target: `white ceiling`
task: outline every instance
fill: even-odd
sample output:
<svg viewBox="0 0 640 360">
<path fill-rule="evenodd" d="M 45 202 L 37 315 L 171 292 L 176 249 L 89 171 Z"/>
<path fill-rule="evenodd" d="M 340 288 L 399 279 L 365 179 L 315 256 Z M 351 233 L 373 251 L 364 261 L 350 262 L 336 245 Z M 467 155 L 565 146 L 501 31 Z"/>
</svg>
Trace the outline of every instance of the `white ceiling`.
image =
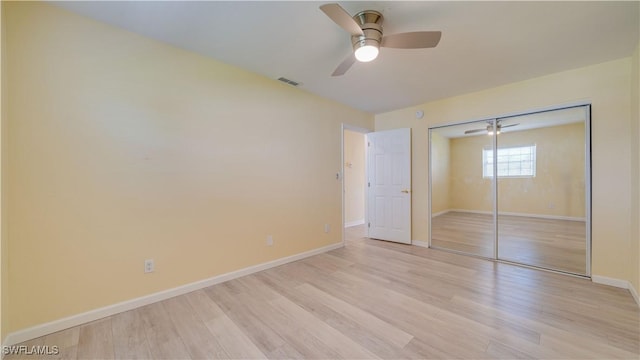
<svg viewBox="0 0 640 360">
<path fill-rule="evenodd" d="M 385 15 L 384 34 L 424 30 L 442 30 L 441 43 L 434 49 L 406 50 L 382 48 L 379 58 L 370 63 L 358 63 L 342 77 L 330 77 L 333 70 L 351 51 L 349 35 L 324 15 L 318 8 L 323 2 L 300 1 L 278 2 L 215 1 L 211 2 L 157 1 L 79 2 L 54 2 L 58 6 L 113 25 L 276 79 L 282 76 L 300 82 L 302 89 L 371 113 L 380 113 L 534 77 L 629 56 L 639 43 L 639 2 L 504 2 L 360 1 L 339 3 L 351 14 L 366 9 L 378 10 Z"/>
</svg>

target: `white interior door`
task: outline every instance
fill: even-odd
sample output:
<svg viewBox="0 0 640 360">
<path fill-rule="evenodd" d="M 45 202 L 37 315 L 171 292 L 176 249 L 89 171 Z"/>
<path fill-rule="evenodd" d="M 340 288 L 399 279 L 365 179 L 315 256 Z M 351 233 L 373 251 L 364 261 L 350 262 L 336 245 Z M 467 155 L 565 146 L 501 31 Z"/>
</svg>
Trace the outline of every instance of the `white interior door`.
<svg viewBox="0 0 640 360">
<path fill-rule="evenodd" d="M 410 244 L 411 240 L 411 135 L 410 128 L 367 133 L 368 159 L 367 173 L 368 189 L 368 237 L 378 239 Z"/>
</svg>

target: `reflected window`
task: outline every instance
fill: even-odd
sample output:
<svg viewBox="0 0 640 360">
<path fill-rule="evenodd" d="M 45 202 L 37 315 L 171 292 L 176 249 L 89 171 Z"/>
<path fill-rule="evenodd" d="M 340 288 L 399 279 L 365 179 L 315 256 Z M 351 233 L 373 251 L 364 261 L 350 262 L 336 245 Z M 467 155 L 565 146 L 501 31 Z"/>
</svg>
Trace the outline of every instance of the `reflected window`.
<svg viewBox="0 0 640 360">
<path fill-rule="evenodd" d="M 497 171 L 498 177 L 535 177 L 536 171 L 536 144 L 531 145 L 508 147 L 500 147 L 497 151 Z M 483 178 L 493 178 L 494 157 L 492 148 L 484 148 L 482 157 L 483 165 Z"/>
</svg>

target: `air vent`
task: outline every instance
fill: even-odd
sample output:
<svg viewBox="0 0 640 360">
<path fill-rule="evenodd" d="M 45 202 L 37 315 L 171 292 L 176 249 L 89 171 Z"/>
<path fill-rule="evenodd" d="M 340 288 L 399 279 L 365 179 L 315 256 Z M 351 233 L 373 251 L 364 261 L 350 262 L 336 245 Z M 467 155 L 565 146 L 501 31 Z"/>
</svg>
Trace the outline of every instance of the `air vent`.
<svg viewBox="0 0 640 360">
<path fill-rule="evenodd" d="M 278 80 L 285 83 L 295 86 L 299 86 L 300 84 L 301 83 L 282 77 L 281 77 L 276 80 Z"/>
</svg>

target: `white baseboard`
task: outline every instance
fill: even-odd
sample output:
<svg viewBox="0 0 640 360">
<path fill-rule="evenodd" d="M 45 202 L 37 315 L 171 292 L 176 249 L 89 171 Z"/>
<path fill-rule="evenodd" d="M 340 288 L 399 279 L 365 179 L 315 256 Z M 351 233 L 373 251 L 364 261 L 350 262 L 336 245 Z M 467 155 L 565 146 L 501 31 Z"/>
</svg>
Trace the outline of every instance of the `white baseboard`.
<svg viewBox="0 0 640 360">
<path fill-rule="evenodd" d="M 628 289 L 629 287 L 629 282 L 625 280 L 596 275 L 592 275 L 592 282 L 600 284 L 607 285 L 620 288 Z"/>
<path fill-rule="evenodd" d="M 540 214 L 519 213 L 511 212 L 504 212 L 500 211 L 497 215 L 512 216 L 527 217 L 547 219 L 561 220 L 576 221 L 586 221 L 586 219 L 582 217 L 575 217 L 563 216 Z M 436 216 L 451 212 L 455 212 L 472 213 L 479 214 L 492 215 L 494 212 L 490 211 L 472 210 L 462 209 L 450 209 L 432 215 Z"/>
<path fill-rule="evenodd" d="M 38 325 L 11 333 L 7 335 L 2 345 L 7 346 L 13 345 L 96 320 L 147 305 L 191 292 L 237 278 L 282 265 L 343 247 L 342 242 L 294 255 L 259 264 L 199 281 L 158 292 L 75 315 Z"/>
<path fill-rule="evenodd" d="M 452 210 L 445 210 L 443 211 L 437 212 L 432 214 L 432 217 L 436 217 L 442 215 L 443 215 L 451 211 Z"/>
<path fill-rule="evenodd" d="M 345 228 L 350 227 L 361 225 L 365 224 L 365 219 L 361 219 L 357 220 L 348 222 L 345 223 Z"/>
<path fill-rule="evenodd" d="M 640 302 L 639 297 L 637 291 L 634 287 L 629 281 L 625 280 L 596 275 L 592 275 L 592 282 L 605 285 L 626 289 L 628 289 L 635 301 L 640 308 Z"/>
<path fill-rule="evenodd" d="M 419 240 L 412 240 L 412 245 L 428 248 L 429 246 L 428 242 Z"/>
<path fill-rule="evenodd" d="M 629 282 L 629 290 L 631 293 L 637 305 L 640 307 L 640 299 L 637 291 L 633 285 Z"/>
</svg>

